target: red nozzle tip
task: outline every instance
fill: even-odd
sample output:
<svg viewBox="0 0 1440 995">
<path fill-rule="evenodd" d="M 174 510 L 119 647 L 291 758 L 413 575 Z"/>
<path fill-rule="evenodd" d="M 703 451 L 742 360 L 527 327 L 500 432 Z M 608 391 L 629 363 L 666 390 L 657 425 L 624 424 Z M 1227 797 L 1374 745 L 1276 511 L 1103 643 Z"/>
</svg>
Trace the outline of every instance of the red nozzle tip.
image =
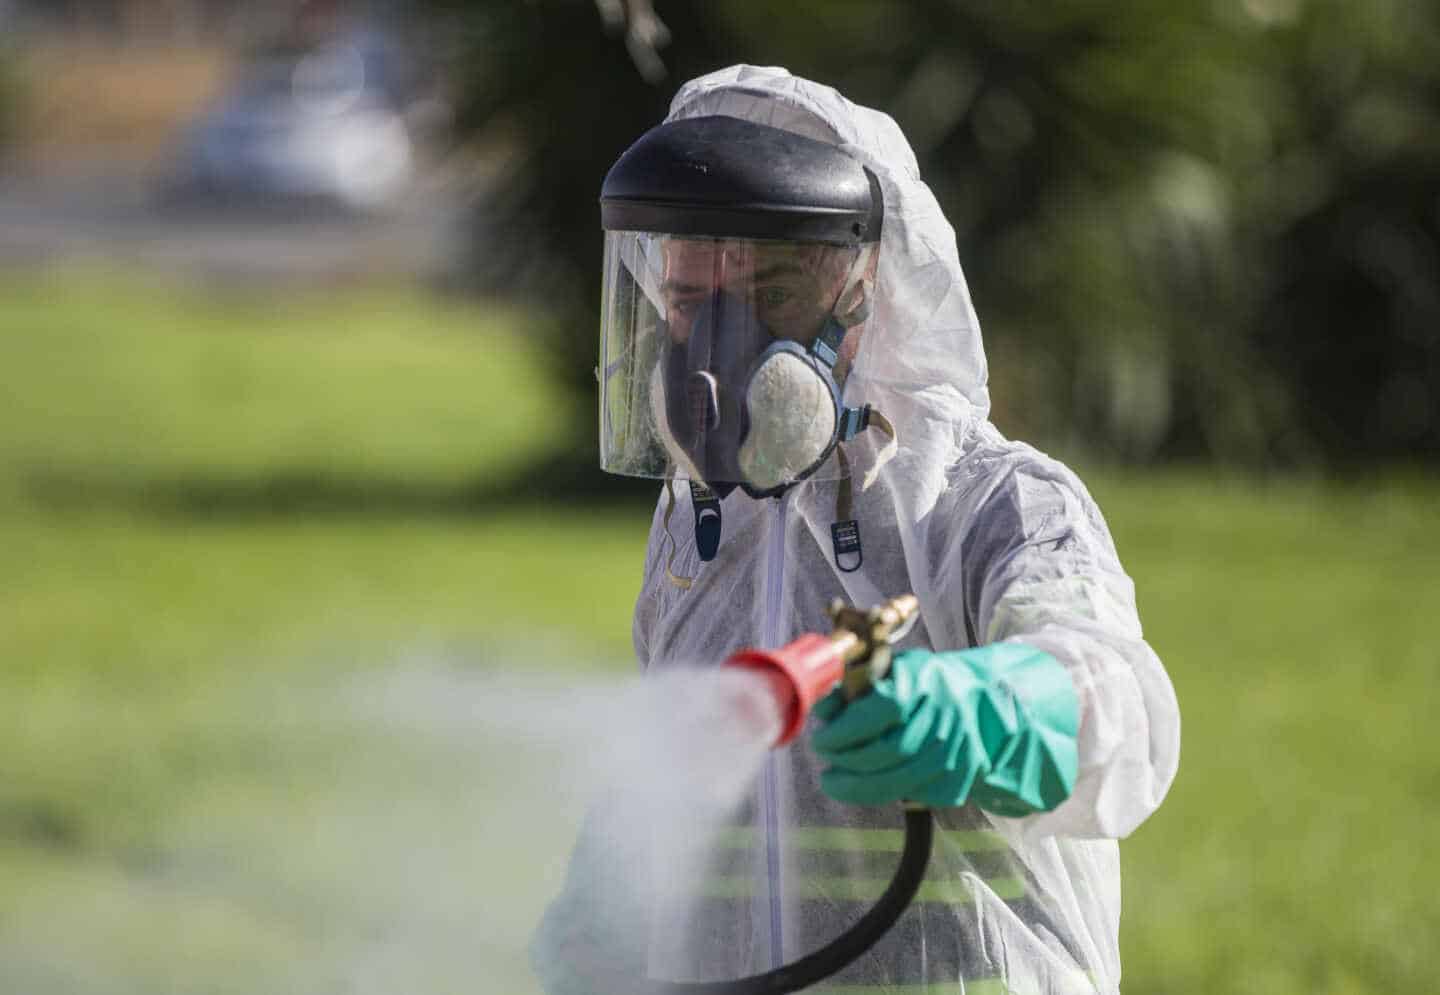
<svg viewBox="0 0 1440 995">
<path fill-rule="evenodd" d="M 812 706 L 842 678 L 844 666 L 843 657 L 835 642 L 823 635 L 811 633 L 800 637 L 780 649 L 772 651 L 749 649 L 739 651 L 725 661 L 725 665 L 741 666 L 759 670 L 768 677 L 782 715 L 782 731 L 774 746 L 789 744 L 798 735 Z"/>
</svg>

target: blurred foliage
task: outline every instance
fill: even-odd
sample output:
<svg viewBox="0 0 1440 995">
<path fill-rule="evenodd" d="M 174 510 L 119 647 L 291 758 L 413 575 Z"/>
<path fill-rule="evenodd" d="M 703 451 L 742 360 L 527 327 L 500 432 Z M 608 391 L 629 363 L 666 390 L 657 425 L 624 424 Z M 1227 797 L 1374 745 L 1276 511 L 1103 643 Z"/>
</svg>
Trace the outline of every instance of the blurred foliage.
<svg viewBox="0 0 1440 995">
<path fill-rule="evenodd" d="M 21 81 L 15 53 L 5 43 L 4 39 L 0 37 L 0 153 L 4 152 L 10 144 L 15 141 L 20 127 L 20 113 L 22 102 Z"/>
<path fill-rule="evenodd" d="M 631 141 L 661 118 L 677 82 L 733 62 L 782 64 L 895 116 L 917 149 L 924 172 L 953 222 L 992 356 L 997 420 L 1004 429 L 1076 452 L 1129 460 L 1206 459 L 1258 465 L 1440 459 L 1440 11 L 1408 0 L 1178 0 L 1162 9 L 1141 0 L 1090 0 L 1060 5 L 961 0 L 657 3 L 671 40 L 661 53 L 670 75 L 648 85 L 623 35 L 628 4 L 611 0 L 499 0 L 481 5 L 432 0 L 454 23 L 462 127 L 504 153 L 504 169 L 478 209 L 472 273 L 480 284 L 539 291 L 556 323 L 557 357 L 578 383 L 588 383 L 594 352 L 600 245 L 596 196 L 607 168 Z"/>
</svg>

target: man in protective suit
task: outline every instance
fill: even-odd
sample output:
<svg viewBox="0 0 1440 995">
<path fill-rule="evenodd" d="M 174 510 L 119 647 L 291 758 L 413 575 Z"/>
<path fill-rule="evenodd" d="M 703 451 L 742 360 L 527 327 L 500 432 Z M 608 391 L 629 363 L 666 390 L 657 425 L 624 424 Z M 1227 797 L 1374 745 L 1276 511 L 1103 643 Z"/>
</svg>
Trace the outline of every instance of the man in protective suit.
<svg viewBox="0 0 1440 995">
<path fill-rule="evenodd" d="M 921 621 L 899 646 L 891 674 L 861 700 L 824 699 L 815 709 L 808 735 L 771 755 L 742 813 L 713 843 L 714 857 L 686 912 L 637 925 L 581 913 L 580 896 L 622 891 L 596 840 L 581 840 L 566 886 L 537 933 L 535 966 L 550 992 L 601 991 L 600 972 L 685 980 L 733 978 L 765 971 L 809 953 L 850 926 L 885 888 L 901 845 L 901 799 L 934 807 L 938 832 L 927 878 L 904 917 L 871 950 L 815 990 L 1050 995 L 1118 992 L 1119 865 L 1117 843 L 1157 808 L 1177 770 L 1180 717 L 1163 665 L 1143 639 L 1132 592 L 1098 508 L 1070 470 L 989 424 L 986 361 L 953 235 L 893 120 L 783 70 L 734 66 L 682 86 L 665 121 L 618 161 L 601 195 L 607 242 L 601 365 L 602 462 L 610 471 L 664 478 L 634 620 L 634 645 L 645 670 L 719 662 L 741 646 L 778 646 L 804 632 L 825 631 L 832 598 L 867 607 L 908 591 L 918 596 Z"/>
</svg>

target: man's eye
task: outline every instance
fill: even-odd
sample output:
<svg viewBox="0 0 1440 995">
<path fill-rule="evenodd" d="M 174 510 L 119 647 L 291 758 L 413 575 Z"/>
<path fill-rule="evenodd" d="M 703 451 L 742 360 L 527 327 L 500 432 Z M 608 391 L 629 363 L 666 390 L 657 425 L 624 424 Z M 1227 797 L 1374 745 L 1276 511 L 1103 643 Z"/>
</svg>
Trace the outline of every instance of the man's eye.
<svg viewBox="0 0 1440 995">
<path fill-rule="evenodd" d="M 763 305 L 769 307 L 778 307 L 789 301 L 792 295 L 785 287 L 761 287 L 757 294 L 758 301 Z"/>
</svg>

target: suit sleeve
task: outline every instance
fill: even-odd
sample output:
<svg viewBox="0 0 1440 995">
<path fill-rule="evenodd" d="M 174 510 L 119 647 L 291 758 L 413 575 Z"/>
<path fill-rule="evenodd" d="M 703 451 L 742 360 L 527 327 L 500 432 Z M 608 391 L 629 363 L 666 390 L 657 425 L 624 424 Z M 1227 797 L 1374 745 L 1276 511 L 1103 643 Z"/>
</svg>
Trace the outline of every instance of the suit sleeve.
<svg viewBox="0 0 1440 995">
<path fill-rule="evenodd" d="M 1161 662 L 1142 635 L 1132 582 L 1122 569 L 1106 524 L 1090 495 L 1071 472 L 1052 461 L 1036 459 L 1009 471 L 983 501 L 965 531 L 961 550 L 966 622 L 977 645 L 1011 640 L 1049 652 L 1067 668 L 1079 697 L 1078 774 L 1071 796 L 1054 810 L 1026 817 L 1025 833 L 1123 839 L 1160 805 L 1178 767 L 1180 719 L 1174 690 Z"/>
</svg>

